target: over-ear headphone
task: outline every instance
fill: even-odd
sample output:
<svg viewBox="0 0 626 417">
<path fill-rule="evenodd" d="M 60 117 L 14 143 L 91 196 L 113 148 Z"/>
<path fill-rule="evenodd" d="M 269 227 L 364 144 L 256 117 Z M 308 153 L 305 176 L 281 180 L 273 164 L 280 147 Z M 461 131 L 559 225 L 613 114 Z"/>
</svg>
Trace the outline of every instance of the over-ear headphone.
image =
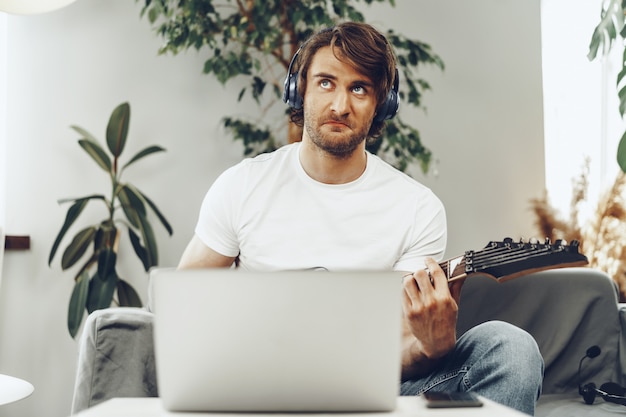
<svg viewBox="0 0 626 417">
<path fill-rule="evenodd" d="M 288 68 L 288 72 L 284 82 L 284 87 L 282 100 L 286 103 L 292 108 L 297 110 L 302 108 L 303 104 L 303 98 L 298 92 L 297 86 L 298 72 L 292 73 L 292 68 L 302 48 L 302 45 L 296 52 L 292 58 Z"/>
<path fill-rule="evenodd" d="M 623 405 L 626 405 L 626 389 L 620 386 L 618 383 L 608 382 L 601 385 L 599 390 L 594 383 L 589 383 L 580 388 L 580 392 L 586 404 L 592 405 L 597 395 L 606 401 Z"/>
<path fill-rule="evenodd" d="M 284 82 L 283 101 L 288 104 L 291 108 L 297 109 L 301 109 L 303 105 L 303 98 L 298 92 L 297 82 L 298 78 L 298 72 L 292 72 L 292 68 L 302 48 L 302 45 L 297 51 L 292 58 L 288 68 L 288 72 Z M 396 67 L 393 87 L 389 92 L 384 102 L 377 110 L 374 118 L 374 122 L 381 122 L 393 118 L 397 113 L 399 106 L 398 90 L 399 88 L 399 74 Z"/>
<path fill-rule="evenodd" d="M 600 390 L 596 387 L 595 383 L 591 382 L 581 386 L 579 381 L 579 393 L 583 398 L 586 404 L 592 405 L 597 395 L 606 401 L 623 405 L 626 405 L 626 388 L 623 387 L 616 383 L 608 382 L 601 385 Z M 594 345 L 587 349 L 585 356 L 579 362 L 578 376 L 580 382 L 580 373 L 582 362 L 585 358 L 596 358 L 601 352 L 600 348 Z"/>
</svg>

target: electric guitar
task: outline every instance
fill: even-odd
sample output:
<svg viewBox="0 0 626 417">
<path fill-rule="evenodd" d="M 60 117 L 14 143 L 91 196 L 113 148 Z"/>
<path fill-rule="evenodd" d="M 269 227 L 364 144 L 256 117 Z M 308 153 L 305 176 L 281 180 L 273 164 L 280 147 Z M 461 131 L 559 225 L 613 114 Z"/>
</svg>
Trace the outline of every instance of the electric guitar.
<svg viewBox="0 0 626 417">
<path fill-rule="evenodd" d="M 483 249 L 475 251 L 468 251 L 463 255 L 450 259 L 439 264 L 448 278 L 448 282 L 463 279 L 472 274 L 479 274 L 488 276 L 499 282 L 503 282 L 529 273 L 552 269 L 577 266 L 585 266 L 588 262 L 586 256 L 579 252 L 579 242 L 575 240 L 569 244 L 559 239 L 552 244 L 548 238 L 544 243 L 540 243 L 535 240 L 514 242 L 512 238 L 505 238 L 502 242 L 491 241 Z"/>
</svg>

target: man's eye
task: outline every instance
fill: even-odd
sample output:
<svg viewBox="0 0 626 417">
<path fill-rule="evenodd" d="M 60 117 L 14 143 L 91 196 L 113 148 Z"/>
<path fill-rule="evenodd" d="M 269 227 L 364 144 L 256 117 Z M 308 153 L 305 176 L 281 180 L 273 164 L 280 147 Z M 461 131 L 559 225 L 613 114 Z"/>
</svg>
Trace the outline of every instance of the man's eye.
<svg viewBox="0 0 626 417">
<path fill-rule="evenodd" d="M 355 94 L 359 94 L 359 95 L 367 93 L 364 87 L 360 86 L 356 86 L 352 89 Z"/>
<path fill-rule="evenodd" d="M 321 87 L 326 89 L 331 87 L 331 83 L 330 80 L 325 80 L 327 79 L 320 81 L 320 85 Z"/>
</svg>

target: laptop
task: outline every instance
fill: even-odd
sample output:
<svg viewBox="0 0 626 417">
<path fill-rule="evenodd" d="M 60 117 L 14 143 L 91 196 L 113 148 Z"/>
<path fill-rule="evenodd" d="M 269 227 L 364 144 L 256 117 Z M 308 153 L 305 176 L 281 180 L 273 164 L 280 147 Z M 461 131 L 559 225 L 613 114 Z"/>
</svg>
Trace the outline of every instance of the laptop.
<svg viewBox="0 0 626 417">
<path fill-rule="evenodd" d="M 202 269 L 182 270 L 157 268 L 151 271 L 151 294 L 154 319 L 155 355 L 159 394 L 167 411 L 232 412 L 357 412 L 394 410 L 399 392 L 401 325 L 401 274 L 397 272 L 322 272 L 318 271 L 250 272 L 227 269 Z"/>
</svg>

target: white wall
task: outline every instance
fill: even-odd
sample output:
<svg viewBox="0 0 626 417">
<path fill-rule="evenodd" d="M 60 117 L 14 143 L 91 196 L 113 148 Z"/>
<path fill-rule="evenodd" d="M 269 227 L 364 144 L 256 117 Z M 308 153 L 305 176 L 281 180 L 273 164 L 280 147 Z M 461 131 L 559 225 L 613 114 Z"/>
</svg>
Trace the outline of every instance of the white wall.
<svg viewBox="0 0 626 417">
<path fill-rule="evenodd" d="M 132 110 L 128 155 L 150 144 L 161 144 L 169 151 L 146 160 L 127 171 L 127 179 L 142 188 L 168 216 L 176 233 L 170 238 L 158 227 L 162 266 L 175 265 L 193 230 L 200 201 L 211 182 L 225 168 L 241 159 L 241 148 L 219 130 L 219 118 L 246 111 L 236 103 L 237 86 L 225 88 L 201 73 L 203 58 L 194 52 L 179 56 L 156 56 L 160 41 L 140 16 L 140 3 L 120 0 L 81 0 L 67 8 L 41 16 L 8 16 L 7 149 L 6 231 L 10 234 L 30 234 L 32 247 L 30 251 L 6 253 L 3 286 L 0 295 L 0 372 L 27 379 L 35 385 L 36 392 L 26 400 L 0 408 L 0 416 L 65 416 L 69 414 L 75 372 L 76 342 L 68 336 L 65 326 L 67 304 L 73 284 L 71 274 L 61 272 L 58 258 L 49 269 L 47 259 L 51 244 L 62 223 L 67 207 L 56 204 L 58 198 L 87 195 L 99 189 L 107 193 L 106 177 L 79 148 L 70 124 L 78 124 L 102 139 L 110 111 L 120 102 L 129 100 Z M 376 5 L 367 12 L 370 22 L 431 44 L 446 63 L 446 71 L 424 70 L 434 90 L 425 99 L 428 115 L 403 109 L 405 120 L 414 120 L 437 159 L 436 175 L 424 178 L 416 168 L 413 173 L 434 189 L 447 206 L 450 232 L 449 256 L 481 247 L 490 240 L 533 235 L 534 229 L 528 206 L 529 199 L 540 195 L 544 187 L 539 0 L 450 0 L 442 3 L 428 0 L 398 0 L 396 9 Z M 131 254 L 118 269 L 145 295 L 146 276 Z M 93 220 L 105 215 L 94 206 Z"/>
<path fill-rule="evenodd" d="M 423 101 L 428 108 L 427 114 L 417 113 L 414 119 L 424 141 L 439 162 L 434 168 L 436 174 L 423 179 L 418 169 L 412 171 L 440 196 L 447 208 L 449 228 L 448 256 L 455 256 L 469 249 L 481 248 L 490 240 L 500 240 L 507 236 L 515 238 L 535 236 L 534 219 L 529 209 L 529 199 L 540 196 L 544 188 L 544 166 L 541 69 L 540 1 L 491 0 L 415 1 L 398 1 L 398 8 L 388 10 L 378 6 L 370 22 L 380 21 L 382 27 L 392 27 L 398 32 L 429 43 L 445 62 L 445 72 L 425 71 L 433 89 Z"/>
</svg>

